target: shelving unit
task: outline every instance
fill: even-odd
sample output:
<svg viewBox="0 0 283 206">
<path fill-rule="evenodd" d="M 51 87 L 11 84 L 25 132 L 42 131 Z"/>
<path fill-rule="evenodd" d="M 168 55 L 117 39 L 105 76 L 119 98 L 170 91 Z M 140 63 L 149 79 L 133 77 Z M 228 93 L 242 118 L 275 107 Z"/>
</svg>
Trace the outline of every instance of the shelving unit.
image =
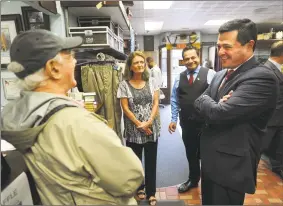
<svg viewBox="0 0 283 206">
<path fill-rule="evenodd" d="M 266 49 L 270 48 L 270 47 L 274 42 L 278 41 L 283 40 L 283 39 L 269 39 L 267 40 L 257 40 L 257 48 L 262 49 Z"/>
<path fill-rule="evenodd" d="M 257 40 L 256 48 L 254 53 L 257 60 L 262 63 L 265 63 L 268 58 L 269 58 L 271 45 L 275 42 L 278 41 L 283 40 L 281 39 L 273 39 L 272 40 L 273 35 L 272 35 L 268 37 L 272 39 L 262 39 Z M 268 33 L 273 32 L 277 32 L 282 31 L 283 27 L 282 28 L 282 24 L 278 23 L 260 23 L 262 24 L 257 24 L 258 36 L 258 37 L 261 35 L 264 35 L 259 38 L 265 38 Z"/>
<path fill-rule="evenodd" d="M 105 26 L 94 26 L 90 27 L 69 27 L 69 35 L 72 36 L 79 36 L 83 38 L 83 44 L 80 46 L 85 48 L 94 47 L 107 47 L 112 48 L 120 52 L 124 52 L 123 44 L 124 44 L 123 40 L 116 35 L 109 27 Z"/>
<path fill-rule="evenodd" d="M 97 53 L 102 52 L 102 53 L 110 55 L 117 59 L 121 60 L 125 60 L 127 59 L 127 55 L 112 48 L 108 46 L 98 46 L 100 47 L 84 48 L 77 48 L 73 51 L 78 52 L 89 52 L 87 51 Z"/>
<path fill-rule="evenodd" d="M 122 37 L 121 31 L 126 32 L 130 32 L 131 27 L 124 5 L 122 1 L 117 1 L 113 2 L 108 1 L 104 1 L 102 8 L 98 9 L 97 10 L 96 5 L 100 2 L 88 1 L 61 1 L 61 5 L 64 11 L 65 20 L 66 24 L 66 31 L 69 36 L 82 36 L 85 40 L 84 44 L 81 46 L 80 50 L 89 51 L 97 51 L 105 53 L 110 55 L 118 59 L 125 60 L 127 57 L 124 52 L 124 43 Z M 87 16 L 92 17 L 99 16 L 103 18 L 111 17 L 115 22 L 114 23 L 119 25 L 119 35 L 116 35 L 111 29 L 111 28 L 98 31 L 98 30 L 93 29 L 97 26 L 89 27 L 91 26 L 85 27 L 74 26 L 70 27 L 69 22 L 69 13 L 77 17 L 82 17 Z M 86 35 L 87 30 L 91 30 L 91 37 L 93 41 L 89 44 L 86 40 L 88 39 L 87 33 Z"/>
<path fill-rule="evenodd" d="M 255 52 L 255 56 L 258 61 L 262 63 L 265 63 L 269 57 L 270 53 L 270 50 L 271 46 L 274 42 L 282 40 L 283 39 L 269 39 L 267 40 L 257 40 L 256 48 Z"/>
</svg>

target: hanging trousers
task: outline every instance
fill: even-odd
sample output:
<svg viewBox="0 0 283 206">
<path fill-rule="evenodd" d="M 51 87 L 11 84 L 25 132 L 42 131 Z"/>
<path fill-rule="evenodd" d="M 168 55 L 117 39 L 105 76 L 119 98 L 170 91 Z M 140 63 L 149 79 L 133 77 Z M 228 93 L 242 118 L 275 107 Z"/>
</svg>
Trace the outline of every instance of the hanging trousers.
<svg viewBox="0 0 283 206">
<path fill-rule="evenodd" d="M 202 173 L 201 178 L 201 185 L 202 201 L 202 205 L 243 205 L 245 197 L 245 193 L 241 193 L 233 190 L 229 188 L 221 186 L 222 185 L 217 184 L 207 177 Z"/>
<path fill-rule="evenodd" d="M 130 147 L 142 162 L 142 153 L 144 148 L 144 153 L 145 173 L 145 180 L 142 184 L 138 189 L 139 190 L 143 190 L 145 187 L 147 199 L 151 196 L 155 196 L 156 190 L 156 174 L 157 154 L 157 149 L 158 141 L 154 142 L 148 142 L 144 144 L 139 144 L 133 143 L 126 141 L 126 146 Z"/>
<path fill-rule="evenodd" d="M 199 137 L 201 130 L 203 126 L 203 124 L 204 123 L 191 120 L 183 121 L 181 120 L 180 124 L 182 128 L 182 137 L 186 152 L 189 168 L 189 178 L 192 182 L 197 183 L 199 182 L 200 178 L 200 164 L 199 151 L 200 141 Z"/>
</svg>

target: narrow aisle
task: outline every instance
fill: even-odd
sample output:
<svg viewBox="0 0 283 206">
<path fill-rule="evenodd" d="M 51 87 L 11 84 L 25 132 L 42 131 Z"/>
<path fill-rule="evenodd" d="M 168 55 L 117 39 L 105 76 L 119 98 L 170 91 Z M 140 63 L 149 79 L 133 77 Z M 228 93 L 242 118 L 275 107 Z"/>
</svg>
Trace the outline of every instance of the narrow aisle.
<svg viewBox="0 0 283 206">
<path fill-rule="evenodd" d="M 161 134 L 158 145 L 157 169 L 157 188 L 159 188 L 177 185 L 187 180 L 189 171 L 186 157 L 185 150 L 181 136 L 178 129 L 177 129 L 175 133 L 171 134 L 168 131 L 168 127 L 170 123 L 171 119 L 171 110 L 170 106 L 165 106 L 165 108 L 160 108 L 161 122 Z"/>
</svg>

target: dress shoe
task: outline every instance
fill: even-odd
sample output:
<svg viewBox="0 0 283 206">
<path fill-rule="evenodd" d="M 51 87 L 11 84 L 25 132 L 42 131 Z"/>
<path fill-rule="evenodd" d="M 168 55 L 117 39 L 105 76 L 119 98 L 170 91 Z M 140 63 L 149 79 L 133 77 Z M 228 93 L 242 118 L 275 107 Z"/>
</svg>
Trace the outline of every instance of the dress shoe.
<svg viewBox="0 0 283 206">
<path fill-rule="evenodd" d="M 193 181 L 189 180 L 183 183 L 178 187 L 178 191 L 179 193 L 183 193 L 190 190 L 192 188 L 198 187 L 198 183 L 197 181 Z"/>
<path fill-rule="evenodd" d="M 275 172 L 283 181 L 283 170 L 273 170 L 274 174 Z"/>
</svg>

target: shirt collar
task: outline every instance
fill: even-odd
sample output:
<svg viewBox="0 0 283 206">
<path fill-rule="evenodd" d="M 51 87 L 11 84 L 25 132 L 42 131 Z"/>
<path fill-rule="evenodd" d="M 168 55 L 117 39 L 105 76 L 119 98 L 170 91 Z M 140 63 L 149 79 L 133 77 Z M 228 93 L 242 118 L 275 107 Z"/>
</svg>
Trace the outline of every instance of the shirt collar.
<svg viewBox="0 0 283 206">
<path fill-rule="evenodd" d="M 200 67 L 200 65 L 198 65 L 198 67 L 194 70 L 193 74 L 199 73 Z M 190 75 L 190 72 L 187 68 L 187 75 Z"/>
<path fill-rule="evenodd" d="M 281 65 L 270 58 L 268 60 L 276 66 L 281 73 Z"/>
</svg>

